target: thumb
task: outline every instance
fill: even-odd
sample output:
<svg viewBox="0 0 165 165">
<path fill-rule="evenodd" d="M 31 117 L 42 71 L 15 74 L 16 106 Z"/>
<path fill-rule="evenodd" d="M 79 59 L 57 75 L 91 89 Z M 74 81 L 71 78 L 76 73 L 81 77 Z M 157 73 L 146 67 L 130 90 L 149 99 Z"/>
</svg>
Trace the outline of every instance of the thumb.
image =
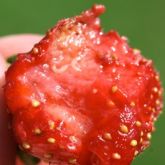
<svg viewBox="0 0 165 165">
<path fill-rule="evenodd" d="M 8 57 L 12 55 L 14 55 L 20 53 L 27 52 L 31 50 L 34 44 L 40 41 L 42 37 L 41 35 L 33 34 L 20 34 L 18 35 L 11 35 L 3 37 L 0 38 L 0 52 L 4 57 Z"/>
</svg>

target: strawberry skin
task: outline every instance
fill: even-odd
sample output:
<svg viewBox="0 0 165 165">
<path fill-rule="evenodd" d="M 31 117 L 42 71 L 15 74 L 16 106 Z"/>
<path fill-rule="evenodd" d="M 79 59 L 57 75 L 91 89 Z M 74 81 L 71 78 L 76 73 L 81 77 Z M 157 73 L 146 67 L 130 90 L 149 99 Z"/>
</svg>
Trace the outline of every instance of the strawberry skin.
<svg viewBox="0 0 165 165">
<path fill-rule="evenodd" d="M 129 47 L 126 37 L 120 37 L 118 33 L 114 31 L 102 33 L 98 16 L 104 12 L 105 8 L 101 5 L 94 5 L 92 9 L 84 12 L 79 16 L 59 21 L 57 25 L 49 31 L 46 35 L 30 52 L 23 54 L 19 54 L 16 61 L 11 65 L 6 73 L 6 83 L 4 87 L 6 102 L 9 110 L 13 115 L 13 127 L 15 135 L 21 149 L 37 157 L 59 165 L 67 165 L 71 164 L 82 165 L 129 165 L 136 155 L 137 155 L 150 145 L 151 133 L 155 130 L 154 123 L 162 110 L 162 89 L 158 74 L 153 67 L 152 61 L 146 59 L 141 55 L 140 51 Z"/>
</svg>

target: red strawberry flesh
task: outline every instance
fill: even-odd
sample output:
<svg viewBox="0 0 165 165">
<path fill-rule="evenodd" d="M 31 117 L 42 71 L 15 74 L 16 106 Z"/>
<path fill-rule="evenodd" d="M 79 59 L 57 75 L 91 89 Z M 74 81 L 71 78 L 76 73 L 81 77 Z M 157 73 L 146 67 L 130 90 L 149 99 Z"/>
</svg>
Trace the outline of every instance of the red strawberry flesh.
<svg viewBox="0 0 165 165">
<path fill-rule="evenodd" d="M 103 33 L 100 26 L 100 22 L 98 16 L 104 12 L 105 8 L 101 5 L 94 5 L 93 8 L 76 17 L 62 20 L 46 34 L 46 35 L 30 52 L 18 55 L 16 62 L 10 66 L 6 74 L 5 97 L 8 108 L 13 115 L 13 126 L 16 138 L 21 148 L 27 152 L 42 159 L 47 160 L 56 164 L 66 165 L 70 164 L 83 165 L 129 165 L 137 154 L 143 151 L 150 143 L 151 134 L 154 129 L 154 123 L 161 111 L 162 107 L 162 88 L 159 80 L 159 76 L 153 67 L 152 61 L 145 59 L 137 49 L 130 48 L 125 37 L 120 37 L 118 33 L 114 31 Z"/>
</svg>

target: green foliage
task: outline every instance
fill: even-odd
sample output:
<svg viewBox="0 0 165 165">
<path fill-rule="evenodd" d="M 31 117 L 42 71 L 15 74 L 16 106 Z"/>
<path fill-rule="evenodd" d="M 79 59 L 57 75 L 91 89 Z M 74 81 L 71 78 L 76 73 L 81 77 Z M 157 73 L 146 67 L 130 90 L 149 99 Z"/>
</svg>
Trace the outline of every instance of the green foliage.
<svg viewBox="0 0 165 165">
<path fill-rule="evenodd" d="M 18 149 L 18 152 L 17 152 L 20 158 L 24 163 L 26 165 L 37 165 L 37 162 L 38 164 L 40 160 L 39 159 L 28 154 Z"/>
<path fill-rule="evenodd" d="M 16 55 L 12 55 L 14 56 L 9 56 L 11 57 L 7 58 L 7 63 L 12 64 L 14 61 L 15 63 L 15 61 L 17 57 Z"/>
</svg>

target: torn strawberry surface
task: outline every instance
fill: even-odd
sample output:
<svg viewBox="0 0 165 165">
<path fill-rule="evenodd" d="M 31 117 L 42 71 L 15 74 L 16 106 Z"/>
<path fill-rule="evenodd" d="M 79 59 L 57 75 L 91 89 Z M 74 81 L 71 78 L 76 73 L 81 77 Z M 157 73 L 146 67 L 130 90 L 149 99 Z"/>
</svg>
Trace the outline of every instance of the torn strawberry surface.
<svg viewBox="0 0 165 165">
<path fill-rule="evenodd" d="M 71 164 L 84 165 L 129 165 L 136 155 L 137 155 L 149 146 L 152 132 L 154 131 L 154 123 L 162 110 L 162 89 L 158 74 L 154 68 L 152 61 L 144 58 L 141 54 L 139 50 L 131 48 L 128 44 L 126 37 L 121 37 L 117 32 L 113 31 L 105 33 L 101 30 L 100 23 L 98 16 L 104 12 L 105 8 L 101 5 L 94 5 L 93 8 L 84 12 L 79 16 L 62 20 L 58 22 L 56 26 L 49 30 L 46 35 L 30 52 L 18 55 L 16 61 L 11 65 L 6 74 L 6 83 L 4 87 L 6 102 L 9 110 L 13 115 L 13 127 L 15 135 L 21 149 L 35 156 L 53 163 L 65 165 Z"/>
</svg>

